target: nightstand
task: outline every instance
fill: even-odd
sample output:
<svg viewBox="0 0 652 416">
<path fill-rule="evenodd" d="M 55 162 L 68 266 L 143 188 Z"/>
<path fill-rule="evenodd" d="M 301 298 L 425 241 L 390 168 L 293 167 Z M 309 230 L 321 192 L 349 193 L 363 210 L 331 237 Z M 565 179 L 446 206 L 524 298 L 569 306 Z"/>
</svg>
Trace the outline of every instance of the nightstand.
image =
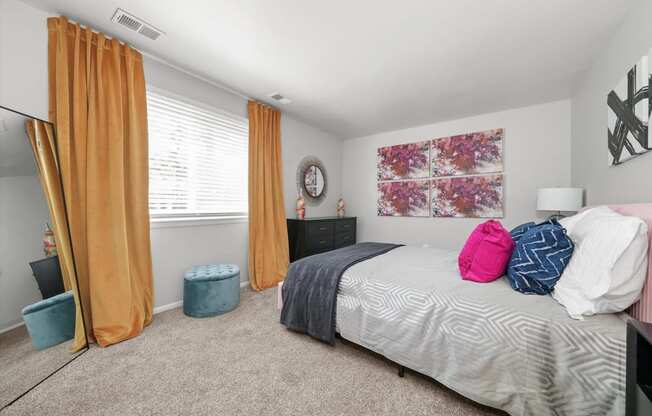
<svg viewBox="0 0 652 416">
<path fill-rule="evenodd" d="M 626 376 L 626 416 L 635 416 L 652 415 L 652 324 L 645 323 L 631 319 L 627 324 L 627 353 Z"/>
</svg>

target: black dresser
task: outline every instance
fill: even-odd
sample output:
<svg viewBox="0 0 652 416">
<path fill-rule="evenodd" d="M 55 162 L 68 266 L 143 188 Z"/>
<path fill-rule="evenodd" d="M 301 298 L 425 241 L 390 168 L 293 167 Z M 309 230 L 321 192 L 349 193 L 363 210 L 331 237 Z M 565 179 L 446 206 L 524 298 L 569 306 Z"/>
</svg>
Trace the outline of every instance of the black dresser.
<svg viewBox="0 0 652 416">
<path fill-rule="evenodd" d="M 287 219 L 290 261 L 292 262 L 304 257 L 332 250 L 356 243 L 356 217 L 319 217 L 317 218 L 307 218 L 302 220 L 296 219 Z"/>
</svg>

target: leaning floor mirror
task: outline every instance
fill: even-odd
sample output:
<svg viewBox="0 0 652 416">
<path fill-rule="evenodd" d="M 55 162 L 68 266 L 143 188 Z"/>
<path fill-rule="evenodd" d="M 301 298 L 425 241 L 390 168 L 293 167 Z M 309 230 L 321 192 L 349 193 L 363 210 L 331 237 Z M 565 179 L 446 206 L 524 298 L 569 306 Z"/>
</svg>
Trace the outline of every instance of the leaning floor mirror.
<svg viewBox="0 0 652 416">
<path fill-rule="evenodd" d="M 10 405 L 87 350 L 88 346 L 77 288 L 77 279 L 63 185 L 53 125 L 0 106 L 0 410 Z"/>
</svg>

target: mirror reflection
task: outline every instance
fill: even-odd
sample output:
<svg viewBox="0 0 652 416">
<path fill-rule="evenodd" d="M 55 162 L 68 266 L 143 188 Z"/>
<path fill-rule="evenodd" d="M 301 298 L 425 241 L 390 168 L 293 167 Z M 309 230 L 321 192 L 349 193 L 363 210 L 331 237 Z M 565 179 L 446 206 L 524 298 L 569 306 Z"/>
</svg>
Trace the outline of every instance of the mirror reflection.
<svg viewBox="0 0 652 416">
<path fill-rule="evenodd" d="M 322 170 L 316 165 L 311 165 L 304 171 L 304 189 L 307 194 L 314 198 L 318 197 L 322 194 L 324 187 L 324 176 Z"/>
<path fill-rule="evenodd" d="M 51 124 L 36 120 L 0 107 L 0 409 L 10 403 L 84 350 L 86 343 L 80 309 L 76 305 L 76 283 L 66 215 L 54 144 L 54 130 Z"/>
</svg>

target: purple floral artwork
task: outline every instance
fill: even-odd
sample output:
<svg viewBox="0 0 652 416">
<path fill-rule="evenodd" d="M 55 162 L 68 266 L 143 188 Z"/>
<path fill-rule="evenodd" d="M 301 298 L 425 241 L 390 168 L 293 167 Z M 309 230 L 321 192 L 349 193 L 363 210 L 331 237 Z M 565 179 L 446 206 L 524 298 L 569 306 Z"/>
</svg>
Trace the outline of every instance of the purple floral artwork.
<svg viewBox="0 0 652 416">
<path fill-rule="evenodd" d="M 463 217 L 486 218 L 503 218 L 503 175 L 499 174 L 489 175 L 432 179 L 430 192 L 432 217 Z"/>
<path fill-rule="evenodd" d="M 412 179 L 425 178 L 429 177 L 429 151 L 430 141 L 422 141 L 420 142 L 384 147 L 377 149 L 377 179 L 381 181 L 389 180 Z"/>
<path fill-rule="evenodd" d="M 501 172 L 503 168 L 502 156 L 504 129 L 497 129 L 440 138 L 432 140 L 431 149 L 431 171 L 433 177 L 452 176 L 472 174 Z"/>
<path fill-rule="evenodd" d="M 378 201 L 377 216 L 400 216 L 427 217 L 430 215 L 429 210 L 429 199 L 428 195 L 429 189 L 428 180 L 413 180 L 411 181 L 378 183 Z"/>
</svg>

